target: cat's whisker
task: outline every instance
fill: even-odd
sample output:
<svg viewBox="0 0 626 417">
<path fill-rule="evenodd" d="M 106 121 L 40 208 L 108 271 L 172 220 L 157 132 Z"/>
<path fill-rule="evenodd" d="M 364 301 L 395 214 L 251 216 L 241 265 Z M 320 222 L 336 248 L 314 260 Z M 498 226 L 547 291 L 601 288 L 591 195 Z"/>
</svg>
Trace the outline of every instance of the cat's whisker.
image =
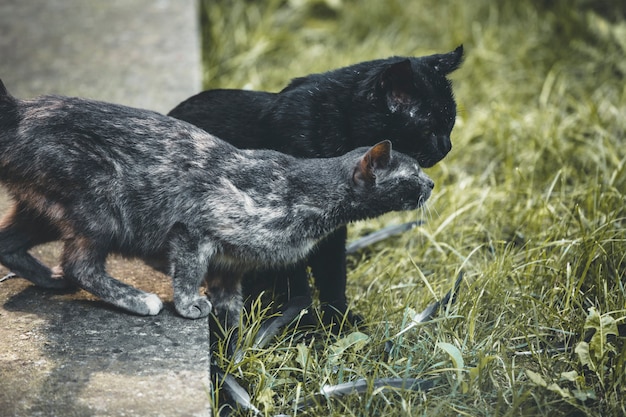
<svg viewBox="0 0 626 417">
<path fill-rule="evenodd" d="M 440 215 L 438 211 L 436 206 L 432 206 L 434 207 L 429 207 L 429 210 L 434 213 L 434 214 L 433 219 L 434 217 L 434 216 L 439 217 L 440 217 Z"/>
<path fill-rule="evenodd" d="M 427 206 L 423 205 L 418 209 L 418 219 L 420 219 L 421 218 L 424 222 L 426 218 L 426 207 Z"/>
<path fill-rule="evenodd" d="M 422 208 L 423 213 L 425 217 L 429 222 L 433 220 L 432 208 L 430 204 L 425 204 Z"/>
</svg>

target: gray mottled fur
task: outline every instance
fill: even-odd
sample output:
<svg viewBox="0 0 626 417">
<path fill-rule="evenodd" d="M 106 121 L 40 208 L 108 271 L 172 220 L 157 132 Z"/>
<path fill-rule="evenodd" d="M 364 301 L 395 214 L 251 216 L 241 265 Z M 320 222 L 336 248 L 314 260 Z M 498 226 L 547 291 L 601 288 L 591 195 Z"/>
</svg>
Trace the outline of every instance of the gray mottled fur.
<svg viewBox="0 0 626 417">
<path fill-rule="evenodd" d="M 0 225 L 0 262 L 17 274 L 42 287 L 60 288 L 73 283 L 115 306 L 140 315 L 156 315 L 163 307 L 158 297 L 122 283 L 107 274 L 104 261 L 111 252 L 138 258 L 169 273 L 173 280 L 175 308 L 185 318 L 207 317 L 213 305 L 198 289 L 206 278 L 210 297 L 216 310 L 236 315 L 241 306 L 240 280 L 243 273 L 260 267 L 288 265 L 304 258 L 317 242 L 340 225 L 392 211 L 418 208 L 429 196 L 433 185 L 414 159 L 392 151 L 388 141 L 371 148 L 361 148 L 340 157 L 325 159 L 298 159 L 270 150 L 240 150 L 189 124 L 153 112 L 84 99 L 48 95 L 30 100 L 18 100 L 9 95 L 0 81 L 0 179 L 16 201 Z M 49 269 L 27 253 L 32 246 L 54 240 L 64 241 L 60 272 Z"/>
</svg>

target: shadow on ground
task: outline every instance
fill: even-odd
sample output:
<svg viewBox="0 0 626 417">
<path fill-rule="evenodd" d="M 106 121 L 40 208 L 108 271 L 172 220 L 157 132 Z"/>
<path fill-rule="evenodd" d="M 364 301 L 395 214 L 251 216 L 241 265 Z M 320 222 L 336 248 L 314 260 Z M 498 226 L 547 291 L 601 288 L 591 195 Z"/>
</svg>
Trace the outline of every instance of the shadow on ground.
<svg viewBox="0 0 626 417">
<path fill-rule="evenodd" d="M 3 342 L 9 337 L 26 345 L 16 344 L 15 357 L 6 357 L 0 363 L 1 382 L 0 401 L 0 415 L 31 416 L 63 415 L 68 416 L 125 415 L 203 415 L 209 400 L 208 381 L 209 354 L 208 343 L 208 328 L 205 320 L 194 321 L 178 317 L 169 301 L 161 314 L 154 317 L 141 317 L 128 314 L 91 298 L 84 292 L 62 293 L 39 289 L 18 277 L 2 283 L 3 315 L 22 317 L 12 323 L 13 317 L 3 317 Z"/>
</svg>

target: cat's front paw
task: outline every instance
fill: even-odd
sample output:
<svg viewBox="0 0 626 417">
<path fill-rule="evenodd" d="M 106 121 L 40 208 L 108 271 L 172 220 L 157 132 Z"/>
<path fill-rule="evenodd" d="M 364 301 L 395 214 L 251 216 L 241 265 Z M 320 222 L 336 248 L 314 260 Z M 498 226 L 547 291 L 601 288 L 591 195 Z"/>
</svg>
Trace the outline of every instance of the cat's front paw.
<svg viewBox="0 0 626 417">
<path fill-rule="evenodd" d="M 163 304 L 159 297 L 155 294 L 147 294 L 143 300 L 145 303 L 146 311 L 147 311 L 146 315 L 157 315 L 163 308 Z"/>
<path fill-rule="evenodd" d="M 188 301 L 184 302 L 180 301 L 181 302 L 176 303 L 176 311 L 182 316 L 186 318 L 192 319 L 196 319 L 206 317 L 209 315 L 212 309 L 212 305 L 208 298 L 199 296 L 198 297 Z"/>
<path fill-rule="evenodd" d="M 147 293 L 131 288 L 132 294 L 128 294 L 124 297 L 105 299 L 107 301 L 125 310 L 141 316 L 153 316 L 159 314 L 163 308 L 163 304 L 159 297 L 155 294 Z"/>
</svg>

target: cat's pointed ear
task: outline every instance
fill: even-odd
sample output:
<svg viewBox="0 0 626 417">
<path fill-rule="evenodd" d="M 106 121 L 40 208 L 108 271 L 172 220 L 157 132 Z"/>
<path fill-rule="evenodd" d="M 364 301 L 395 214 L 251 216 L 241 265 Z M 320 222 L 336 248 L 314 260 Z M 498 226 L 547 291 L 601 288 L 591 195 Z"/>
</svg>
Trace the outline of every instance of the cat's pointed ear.
<svg viewBox="0 0 626 417">
<path fill-rule="evenodd" d="M 444 75 L 448 74 L 459 68 L 462 62 L 463 58 L 463 45 L 459 45 L 455 50 L 445 54 L 439 54 L 431 56 L 433 68 Z"/>
<path fill-rule="evenodd" d="M 376 170 L 386 169 L 389 165 L 391 160 L 392 143 L 388 140 L 380 142 L 369 149 L 358 162 L 354 170 L 353 177 L 354 182 L 359 185 L 364 185 L 373 183 L 376 178 Z"/>
<path fill-rule="evenodd" d="M 414 76 L 409 58 L 390 65 L 382 72 L 379 83 L 380 87 L 386 94 L 392 103 L 406 104 L 410 103 L 415 93 L 415 87 L 413 82 Z"/>
</svg>

